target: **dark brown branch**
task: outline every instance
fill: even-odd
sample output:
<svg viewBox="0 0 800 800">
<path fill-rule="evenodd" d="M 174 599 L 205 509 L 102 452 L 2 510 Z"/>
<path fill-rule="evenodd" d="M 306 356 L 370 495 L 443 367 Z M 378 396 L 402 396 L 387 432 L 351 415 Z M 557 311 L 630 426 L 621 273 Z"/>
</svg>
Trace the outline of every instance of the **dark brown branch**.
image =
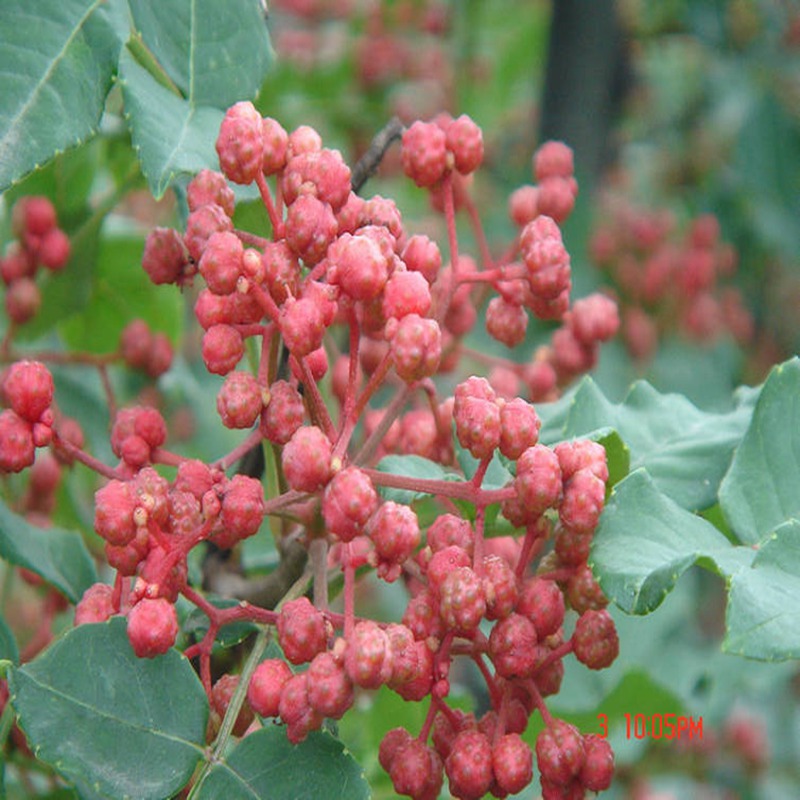
<svg viewBox="0 0 800 800">
<path fill-rule="evenodd" d="M 366 182 L 376 171 L 384 157 L 388 149 L 395 140 L 399 140 L 404 130 L 404 126 L 398 117 L 393 117 L 374 137 L 368 149 L 353 167 L 351 174 L 351 184 L 353 192 L 358 194 Z"/>
</svg>

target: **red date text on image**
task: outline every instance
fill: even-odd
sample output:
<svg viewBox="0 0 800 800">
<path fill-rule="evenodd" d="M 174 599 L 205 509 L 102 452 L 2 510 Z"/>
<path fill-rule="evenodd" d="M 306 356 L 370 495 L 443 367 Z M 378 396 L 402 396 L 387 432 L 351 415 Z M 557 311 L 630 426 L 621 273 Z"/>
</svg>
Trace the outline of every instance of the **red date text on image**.
<svg viewBox="0 0 800 800">
<path fill-rule="evenodd" d="M 658 740 L 663 739 L 669 740 L 678 739 L 703 739 L 703 721 L 702 717 L 683 716 L 672 713 L 636 714 L 625 713 L 623 716 L 625 724 L 625 733 L 627 740 L 632 738 L 641 739 L 650 738 Z M 601 729 L 600 735 L 604 738 L 608 736 L 608 715 L 599 713 L 598 718 Z"/>
</svg>

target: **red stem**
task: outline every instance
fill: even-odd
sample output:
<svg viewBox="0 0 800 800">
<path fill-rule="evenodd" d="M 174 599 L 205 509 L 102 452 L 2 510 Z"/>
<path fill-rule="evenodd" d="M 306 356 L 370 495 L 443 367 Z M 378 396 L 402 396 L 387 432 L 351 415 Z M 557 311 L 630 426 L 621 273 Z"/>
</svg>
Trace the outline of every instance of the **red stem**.
<svg viewBox="0 0 800 800">
<path fill-rule="evenodd" d="M 433 479 L 425 479 L 387 473 L 371 468 L 363 468 L 374 484 L 401 489 L 464 500 L 479 505 L 489 505 L 496 502 L 501 502 L 515 496 L 515 490 L 513 486 L 490 490 L 476 489 L 470 481 L 452 481 Z"/>
<path fill-rule="evenodd" d="M 273 240 L 277 240 L 283 237 L 283 223 L 280 215 L 273 200 L 269 186 L 263 173 L 259 170 L 256 176 L 256 182 L 263 202 L 269 216 L 272 228 Z"/>
</svg>

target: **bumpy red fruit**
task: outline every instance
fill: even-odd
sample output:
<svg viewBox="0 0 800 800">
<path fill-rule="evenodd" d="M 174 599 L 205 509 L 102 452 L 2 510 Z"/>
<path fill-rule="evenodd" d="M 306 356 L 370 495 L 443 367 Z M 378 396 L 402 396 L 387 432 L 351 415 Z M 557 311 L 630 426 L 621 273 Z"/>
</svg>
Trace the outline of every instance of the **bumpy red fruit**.
<svg viewBox="0 0 800 800">
<path fill-rule="evenodd" d="M 240 676 L 233 674 L 224 674 L 214 683 L 209 700 L 212 713 L 220 720 L 224 717 L 227 711 L 240 680 Z M 237 737 L 244 736 L 247 730 L 254 720 L 253 710 L 246 701 L 242 705 L 237 716 L 232 732 Z"/>
<path fill-rule="evenodd" d="M 291 249 L 309 266 L 317 264 L 325 255 L 328 247 L 338 233 L 338 224 L 331 206 L 311 194 L 303 194 L 288 208 L 286 220 L 286 240 Z"/>
<path fill-rule="evenodd" d="M 476 730 L 467 730 L 458 734 L 453 742 L 450 753 L 445 762 L 445 770 L 449 780 L 450 793 L 462 800 L 478 800 L 488 791 L 493 781 L 492 750 L 490 741 L 484 734 Z"/>
<path fill-rule="evenodd" d="M 578 776 L 581 783 L 588 790 L 598 792 L 608 789 L 612 782 L 614 771 L 614 755 L 611 746 L 607 740 L 595 734 L 590 734 L 584 737 L 585 761 Z"/>
<path fill-rule="evenodd" d="M 202 206 L 189 214 L 184 235 L 184 242 L 193 260 L 199 263 L 208 240 L 213 233 L 220 231 L 231 231 L 233 227 L 232 220 L 221 206 L 214 204 Z"/>
<path fill-rule="evenodd" d="M 433 554 L 426 567 L 426 574 L 431 592 L 438 593 L 441 586 L 447 576 L 457 568 L 472 565 L 472 555 L 459 545 L 448 545 Z"/>
<path fill-rule="evenodd" d="M 542 639 L 555 633 L 563 624 L 565 613 L 565 604 L 563 594 L 555 582 L 541 578 L 535 577 L 527 580 L 523 586 L 517 606 L 516 611 L 532 621 L 539 637 Z"/>
<path fill-rule="evenodd" d="M 234 475 L 226 485 L 221 504 L 221 517 L 223 530 L 215 535 L 214 540 L 220 548 L 231 547 L 237 542 L 258 532 L 265 513 L 263 486 L 259 480 L 243 475 Z"/>
<path fill-rule="evenodd" d="M 214 374 L 226 375 L 234 369 L 244 354 L 244 344 L 242 336 L 237 329 L 230 325 L 218 324 L 210 327 L 203 336 L 202 347 L 202 356 L 207 369 Z"/>
<path fill-rule="evenodd" d="M 537 202 L 537 209 L 539 213 L 550 217 L 559 223 L 563 223 L 573 211 L 577 190 L 577 184 L 573 178 L 565 178 L 554 176 L 541 181 L 538 187 Z"/>
<path fill-rule="evenodd" d="M 324 317 L 324 311 L 314 299 L 308 297 L 297 300 L 290 298 L 282 307 L 280 311 L 279 324 L 284 341 L 288 349 L 295 357 L 300 358 L 311 353 L 320 347 L 327 326 Z"/>
<path fill-rule="evenodd" d="M 146 598 L 139 601 L 128 613 L 127 632 L 129 640 L 137 656 L 150 658 L 166 653 L 175 643 L 179 629 L 176 611 L 174 605 L 164 598 L 150 599 Z"/>
<path fill-rule="evenodd" d="M 95 505 L 94 528 L 97 533 L 110 544 L 116 546 L 127 545 L 136 535 L 136 524 L 134 520 L 134 512 L 138 504 L 137 499 L 129 483 L 117 480 L 112 480 L 95 492 Z"/>
<path fill-rule="evenodd" d="M 518 346 L 525 340 L 528 322 L 528 316 L 521 304 L 510 302 L 498 296 L 491 299 L 486 310 L 486 330 L 493 338 L 511 348 Z"/>
<path fill-rule="evenodd" d="M 498 787 L 504 792 L 511 794 L 519 793 L 531 782 L 533 773 L 533 756 L 530 748 L 517 733 L 507 733 L 499 738 L 494 744 L 492 750 L 492 761 L 493 771 Z"/>
<path fill-rule="evenodd" d="M 269 389 L 270 400 L 261 415 L 260 429 L 264 436 L 271 442 L 282 445 L 287 443 L 304 421 L 305 409 L 302 398 L 296 388 L 284 380 L 278 380 L 271 385 Z"/>
<path fill-rule="evenodd" d="M 396 372 L 405 381 L 410 383 L 433 375 L 439 366 L 442 349 L 442 336 L 438 323 L 432 319 L 423 319 L 417 314 L 413 313 L 405 316 L 399 321 L 392 319 L 387 323 L 386 335 L 390 342 L 391 352 Z"/>
<path fill-rule="evenodd" d="M 554 449 L 559 461 L 563 480 L 568 481 L 578 470 L 587 469 L 605 483 L 608 479 L 608 468 L 605 448 L 597 442 L 585 439 L 579 439 L 557 444 Z"/>
<path fill-rule="evenodd" d="M 41 305 L 41 292 L 33 279 L 24 277 L 16 280 L 9 286 L 5 298 L 5 305 L 8 318 L 13 322 L 22 326 L 36 315 Z"/>
<path fill-rule="evenodd" d="M 374 621 L 367 620 L 357 623 L 347 643 L 345 658 L 345 669 L 353 683 L 366 689 L 376 689 L 391 680 L 393 671 L 393 653 L 389 636 Z"/>
<path fill-rule="evenodd" d="M 442 256 L 437 244 L 427 236 L 420 234 L 416 234 L 408 238 L 403 248 L 401 256 L 408 269 L 421 273 L 428 283 L 432 284 L 436 279 L 442 266 Z"/>
<path fill-rule="evenodd" d="M 599 341 L 606 341 L 612 338 L 619 330 L 620 322 L 617 305 L 615 301 L 604 295 L 596 293 L 576 301 L 571 308 L 568 323 L 576 339 L 587 346 Z"/>
<path fill-rule="evenodd" d="M 501 453 L 509 459 L 517 460 L 528 447 L 532 447 L 537 443 L 541 424 L 540 420 L 533 406 L 520 398 L 515 398 L 502 405 L 500 409 L 500 420 L 501 432 L 499 446 Z"/>
<path fill-rule="evenodd" d="M 378 755 L 379 762 L 384 770 L 388 773 L 396 757 L 397 753 L 411 741 L 413 737 L 406 728 L 398 727 L 390 730 L 386 733 L 380 743 Z"/>
<path fill-rule="evenodd" d="M 328 532 L 344 542 L 350 541 L 362 532 L 364 527 L 378 505 L 378 496 L 370 479 L 363 471 L 356 467 L 349 467 L 336 474 L 326 487 L 322 502 L 322 512 Z"/>
<path fill-rule="evenodd" d="M 519 593 L 516 575 L 505 559 L 495 555 L 484 556 L 482 578 L 484 585 L 484 593 L 486 601 L 486 617 L 490 620 L 501 619 L 509 615 L 517 604 Z"/>
<path fill-rule="evenodd" d="M 562 490 L 560 467 L 555 453 L 544 445 L 537 444 L 526 449 L 517 461 L 517 474 L 514 484 L 519 499 L 525 509 L 531 513 L 539 514 L 558 503 Z"/>
<path fill-rule="evenodd" d="M 243 260 L 244 248 L 242 242 L 233 232 L 221 231 L 212 234 L 209 238 L 199 262 L 198 268 L 211 292 L 218 295 L 228 295 L 236 290 L 238 278 L 243 274 Z"/>
<path fill-rule="evenodd" d="M 471 555 L 474 547 L 474 532 L 470 522 L 453 514 L 445 513 L 438 516 L 427 531 L 427 543 L 431 550 L 435 553 L 452 545 L 458 546 Z"/>
<path fill-rule="evenodd" d="M 74 625 L 79 625 L 89 623 L 106 622 L 115 612 L 112 601 L 113 593 L 113 586 L 101 583 L 95 583 L 86 590 L 77 605 L 75 610 Z"/>
<path fill-rule="evenodd" d="M 432 187 L 444 176 L 447 166 L 447 139 L 443 130 L 437 124 L 416 121 L 403 132 L 401 156 L 404 173 L 409 177 L 420 187 Z"/>
<path fill-rule="evenodd" d="M 306 426 L 298 429 L 283 449 L 282 464 L 285 477 L 290 487 L 298 491 L 313 492 L 325 485 L 331 477 L 331 457 L 332 447 L 330 441 L 320 429 L 315 426 Z"/>
<path fill-rule="evenodd" d="M 262 166 L 264 148 L 262 134 L 262 118 L 251 102 L 243 101 L 235 104 L 226 111 L 216 143 L 216 150 L 219 158 L 221 170 L 229 180 L 239 184 L 248 184 L 254 181 Z"/>
<path fill-rule="evenodd" d="M 262 120 L 262 131 L 263 153 L 262 170 L 265 175 L 271 175 L 281 170 L 285 165 L 288 152 L 289 136 L 283 127 L 273 118 L 267 117 Z"/>
<path fill-rule="evenodd" d="M 440 614 L 447 627 L 457 632 L 467 634 L 476 630 L 486 611 L 486 604 L 482 581 L 470 567 L 459 567 L 445 577 L 439 588 L 440 600 Z"/>
<path fill-rule="evenodd" d="M 582 469 L 575 473 L 566 484 L 559 510 L 559 516 L 562 523 L 574 532 L 588 534 L 595 530 L 605 503 L 605 483 L 597 477 L 588 469 Z"/>
<path fill-rule="evenodd" d="M 278 716 L 281 693 L 284 686 L 292 676 L 291 668 L 281 659 L 267 659 L 259 664 L 253 673 L 248 686 L 247 699 L 252 709 L 258 714 L 265 717 L 273 717 Z"/>
<path fill-rule="evenodd" d="M 568 579 L 565 594 L 569 604 L 577 613 L 581 614 L 590 609 L 598 610 L 606 607 L 609 602 L 593 575 L 591 569 L 587 564 L 575 569 L 572 576 Z"/>
<path fill-rule="evenodd" d="M 0 441 L 2 445 L 0 449 L 0 470 L 4 472 L 20 472 L 33 464 L 36 454 L 33 438 L 33 431 L 31 423 L 23 419 L 8 407 L 6 411 L 0 412 Z"/>
<path fill-rule="evenodd" d="M 353 703 L 354 697 L 353 684 L 343 667 L 330 652 L 323 652 L 316 655 L 309 666 L 308 673 L 308 698 L 311 708 L 326 718 L 335 719 L 340 719 Z"/>
<path fill-rule="evenodd" d="M 378 573 L 387 580 L 392 581 L 399 577 L 401 565 L 413 553 L 420 541 L 421 536 L 416 513 L 408 506 L 386 500 L 369 519 L 366 532 L 374 544 L 377 561 Z"/>
<path fill-rule="evenodd" d="M 382 292 L 388 277 L 389 263 L 379 246 L 372 238 L 364 235 L 343 234 L 328 247 L 327 257 L 332 271 L 332 278 L 348 296 L 355 300 L 368 301 L 374 299 Z"/>
<path fill-rule="evenodd" d="M 291 677 L 284 686 L 279 705 L 279 715 L 287 725 L 287 738 L 294 744 L 303 741 L 311 731 L 317 729 L 321 726 L 323 718 L 320 714 L 312 709 L 308 701 L 308 675 L 304 672 Z"/>
<path fill-rule="evenodd" d="M 553 724 L 544 729 L 536 739 L 536 754 L 540 773 L 543 779 L 562 786 L 568 785 L 579 773 L 585 763 L 585 749 L 580 732 L 572 725 L 561 720 L 554 720 Z"/>
<path fill-rule="evenodd" d="M 163 284 L 178 283 L 182 277 L 188 262 L 187 253 L 183 240 L 179 233 L 171 228 L 157 227 L 149 233 L 146 240 L 142 261 L 142 266 L 154 284 Z"/>
<path fill-rule="evenodd" d="M 536 664 L 537 656 L 537 633 L 532 622 L 520 614 L 514 613 L 499 621 L 493 628 L 489 640 L 489 654 L 498 674 L 506 678 L 525 678 L 530 676 Z"/>
<path fill-rule="evenodd" d="M 14 206 L 12 213 L 12 230 L 17 238 L 22 238 L 26 233 L 37 237 L 45 235 L 57 225 L 57 217 L 54 205 L 48 197 L 37 195 L 30 195 L 20 199 Z"/>
<path fill-rule="evenodd" d="M 11 409 L 20 417 L 32 423 L 38 422 L 42 415 L 50 406 L 53 400 L 54 386 L 52 375 L 45 365 L 37 361 L 25 361 L 17 361 L 9 368 L 3 381 L 3 394 Z"/>
<path fill-rule="evenodd" d="M 439 795 L 443 781 L 441 760 L 436 752 L 417 739 L 410 739 L 397 753 L 390 766 L 389 773 L 395 790 L 398 794 L 410 797 L 414 800 L 435 800 Z"/>
<path fill-rule="evenodd" d="M 453 155 L 456 170 L 464 176 L 478 169 L 483 159 L 484 151 L 482 132 L 472 119 L 466 115 L 461 115 L 449 123 L 446 127 L 446 147 Z"/>
<path fill-rule="evenodd" d="M 225 176 L 218 172 L 207 169 L 203 169 L 191 180 L 187 187 L 187 203 L 190 211 L 194 211 L 205 205 L 215 204 L 221 207 L 229 217 L 233 216 L 235 208 L 235 194 L 227 183 Z"/>
<path fill-rule="evenodd" d="M 295 664 L 302 664 L 310 661 L 319 653 L 326 649 L 330 628 L 329 624 L 322 613 L 312 605 L 308 598 L 303 597 L 285 604 L 279 614 L 277 624 L 279 642 L 288 660 Z"/>
<path fill-rule="evenodd" d="M 613 619 L 606 609 L 596 610 L 591 609 L 584 612 L 578 619 L 572 639 L 575 657 L 582 663 L 591 669 L 599 670 L 610 666 L 616 658 L 619 652 L 619 639 Z"/>
<path fill-rule="evenodd" d="M 572 176 L 574 171 L 573 153 L 570 147 L 563 142 L 550 140 L 544 143 L 538 148 L 533 157 L 533 170 L 537 181 L 543 181 L 550 177 L 557 177 L 568 178 Z"/>
<path fill-rule="evenodd" d="M 217 397 L 217 409 L 224 425 L 229 428 L 238 429 L 248 428 L 252 426 L 261 413 L 263 405 L 263 398 L 262 391 L 255 377 L 250 372 L 232 372 L 226 378 Z"/>
<path fill-rule="evenodd" d="M 419 272 L 407 270 L 405 271 L 395 271 L 386 284 L 383 296 L 383 313 L 387 319 L 392 317 L 401 318 L 412 313 L 425 317 L 431 309 L 431 297 L 429 285 L 424 276 Z"/>
</svg>

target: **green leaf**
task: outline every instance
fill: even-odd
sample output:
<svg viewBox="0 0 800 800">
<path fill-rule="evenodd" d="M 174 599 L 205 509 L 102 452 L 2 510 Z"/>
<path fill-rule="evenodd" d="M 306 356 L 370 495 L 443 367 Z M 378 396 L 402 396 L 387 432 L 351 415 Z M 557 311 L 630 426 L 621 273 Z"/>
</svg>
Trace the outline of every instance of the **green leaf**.
<svg viewBox="0 0 800 800">
<path fill-rule="evenodd" d="M 760 547 L 749 569 L 742 570 L 734 575 L 731 583 L 726 618 L 727 634 L 722 648 L 728 652 L 752 658 L 771 661 L 800 658 L 800 521 L 792 520 L 778 528 Z"/>
<path fill-rule="evenodd" d="M 370 790 L 360 766 L 339 741 L 327 733 L 314 732 L 302 743 L 292 746 L 282 728 L 268 727 L 254 733 L 243 739 L 222 764 L 217 764 L 209 773 L 198 794 L 198 800 L 213 800 L 223 797 L 233 800 L 291 800 L 300 797 L 324 797 L 333 800 L 365 800 L 370 797 Z"/>
<path fill-rule="evenodd" d="M 735 547 L 709 522 L 688 512 L 660 491 L 646 471 L 640 469 L 632 473 L 615 487 L 601 517 L 593 542 L 590 562 L 606 595 L 627 613 L 646 614 L 654 610 L 672 589 L 682 573 L 697 563 L 727 577 L 750 563 L 754 554 L 749 548 Z"/>
<path fill-rule="evenodd" d="M 173 795 L 187 783 L 204 752 L 208 707 L 205 693 L 189 662 L 174 650 L 153 659 L 137 659 L 127 639 L 125 620 L 116 616 L 107 623 L 82 625 L 69 631 L 32 662 L 12 671 L 9 681 L 12 702 L 22 728 L 37 757 L 71 780 L 87 784 L 101 796 L 142 800 L 159 800 Z"/>
<path fill-rule="evenodd" d="M 219 164 L 214 145 L 223 115 L 222 111 L 206 106 L 200 106 L 175 94 L 162 86 L 132 55 L 128 47 L 122 50 L 119 64 L 120 82 L 134 147 L 140 159 L 142 170 L 155 197 L 160 198 L 175 178 L 183 174 L 194 174 L 204 168 L 219 169 Z"/>
<path fill-rule="evenodd" d="M 13 632 L 2 615 L 0 615 L 0 661 L 9 661 L 17 664 L 19 660 L 19 653 L 17 644 Z"/>
<path fill-rule="evenodd" d="M 713 413 L 702 411 L 681 395 L 659 393 L 644 381 L 636 382 L 620 405 L 610 402 L 590 378 L 584 378 L 577 390 L 569 396 L 567 413 L 564 419 L 556 408 L 550 415 L 557 421 L 564 420 L 559 431 L 548 425 L 542 440 L 549 442 L 585 435 L 604 427 L 614 428 L 630 450 L 630 470 L 645 467 L 659 489 L 686 509 L 700 510 L 714 504 L 719 485 L 729 466 L 734 449 L 740 441 L 749 422 L 752 411 L 750 403 L 745 400 L 729 413 Z"/>
<path fill-rule="evenodd" d="M 446 480 L 449 476 L 441 465 L 423 457 L 415 455 L 391 455 L 383 457 L 376 467 L 381 472 L 408 477 L 431 480 Z M 410 504 L 416 499 L 426 496 L 426 493 L 388 487 L 379 487 L 379 492 L 384 499 L 404 504 Z"/>
<path fill-rule="evenodd" d="M 734 532 L 742 542 L 755 543 L 789 519 L 800 515 L 800 359 L 795 358 L 774 368 L 763 387 L 749 426 L 720 489 L 720 502 L 725 516 Z"/>
<path fill-rule="evenodd" d="M 24 0 L 5 0 L 0 7 L 0 71 L 3 75 L 3 92 L 0 104 L 0 192 L 64 149 L 85 141 L 96 132 L 110 86 L 119 46 L 118 39 L 101 0 L 37 0 L 36 4 Z"/>
<path fill-rule="evenodd" d="M 184 315 L 184 300 L 176 286 L 155 286 L 141 267 L 143 243 L 140 237 L 104 237 L 101 242 L 91 293 L 84 312 L 65 323 L 62 330 L 66 341 L 72 348 L 91 352 L 108 353 L 116 349 L 122 329 L 134 318 L 144 319 L 152 329 L 166 333 L 173 342 L 177 341 Z"/>
<path fill-rule="evenodd" d="M 87 588 L 97 581 L 95 566 L 79 534 L 54 527 L 45 529 L 34 526 L 24 518 L 12 512 L 4 503 L 0 502 L 0 557 L 15 565 L 27 568 L 61 591 L 71 602 L 77 603 Z"/>
<path fill-rule="evenodd" d="M 186 99 L 194 105 L 206 105 L 223 109 L 242 99 L 255 97 L 264 79 L 272 54 L 265 18 L 259 0 L 230 0 L 222 5 L 216 0 L 176 0 L 154 3 L 149 0 L 128 0 L 137 31 L 152 54 Z"/>
</svg>

